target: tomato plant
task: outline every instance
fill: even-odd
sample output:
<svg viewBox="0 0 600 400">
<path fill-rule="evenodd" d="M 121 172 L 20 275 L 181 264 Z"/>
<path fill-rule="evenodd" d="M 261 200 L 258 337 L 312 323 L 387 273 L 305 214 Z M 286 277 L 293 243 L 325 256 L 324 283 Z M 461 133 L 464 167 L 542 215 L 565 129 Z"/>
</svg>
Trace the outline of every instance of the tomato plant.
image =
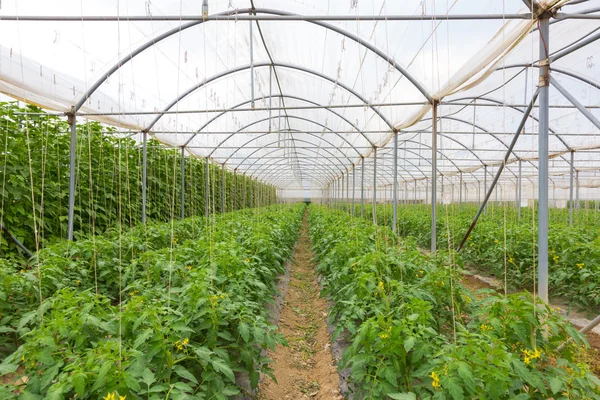
<svg viewBox="0 0 600 400">
<path fill-rule="evenodd" d="M 488 293 L 480 299 L 459 283 L 462 267 L 456 254 L 440 251 L 433 257 L 420 253 L 414 240 L 399 241 L 387 226 L 376 226 L 364 219 L 351 217 L 348 213 L 311 205 L 309 216 L 310 231 L 319 271 L 323 278 L 324 293 L 333 303 L 330 313 L 330 322 L 334 325 L 336 334 L 342 334 L 350 343 L 343 355 L 340 368 L 349 368 L 354 398 L 393 399 L 537 399 L 600 398 L 599 380 L 590 372 L 580 348 L 587 345 L 584 338 L 556 312 L 545 306 L 536 305 L 529 294 L 521 293 L 505 296 Z M 558 346 L 570 338 L 574 339 L 561 354 L 557 350 Z"/>
<path fill-rule="evenodd" d="M 41 282 L 36 268 L 16 274 L 13 281 L 4 282 L 4 295 L 16 299 L 6 311 L 5 330 L 20 339 L 19 345 L 0 365 L 0 373 L 11 373 L 20 367 L 27 378 L 24 386 L 4 385 L 0 393 L 20 394 L 23 398 L 100 398 L 125 396 L 129 399 L 226 399 L 241 393 L 235 377 L 246 373 L 253 387 L 257 386 L 260 373 L 270 374 L 269 361 L 262 352 L 283 340 L 267 319 L 265 303 L 275 297 L 277 276 L 283 273 L 283 262 L 289 258 L 298 233 L 305 205 L 295 206 L 273 206 L 258 210 L 250 209 L 218 215 L 210 219 L 194 218 L 166 223 L 151 223 L 144 229 L 138 227 L 72 243 L 61 242 L 47 247 L 39 255 Z"/>
</svg>

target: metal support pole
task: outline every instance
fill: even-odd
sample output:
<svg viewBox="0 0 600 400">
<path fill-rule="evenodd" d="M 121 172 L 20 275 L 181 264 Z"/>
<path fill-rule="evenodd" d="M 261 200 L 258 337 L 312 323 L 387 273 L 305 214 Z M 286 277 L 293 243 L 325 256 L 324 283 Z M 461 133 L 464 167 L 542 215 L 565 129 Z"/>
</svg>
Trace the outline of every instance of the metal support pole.
<svg viewBox="0 0 600 400">
<path fill-rule="evenodd" d="M 182 145 L 181 150 L 181 218 L 184 219 L 185 217 L 185 149 Z"/>
<path fill-rule="evenodd" d="M 253 22 L 249 20 L 249 41 L 250 59 L 250 63 L 251 85 L 251 109 L 255 108 L 254 84 L 254 70 L 253 47 Z"/>
<path fill-rule="evenodd" d="M 74 225 L 74 216 L 76 172 L 76 130 L 77 126 L 75 114 L 68 114 L 68 122 L 71 128 L 70 145 L 70 157 L 69 180 L 69 193 L 68 216 L 68 240 L 73 241 Z"/>
<path fill-rule="evenodd" d="M 574 153 L 575 152 L 571 151 L 570 156 L 570 177 L 569 198 L 569 224 L 572 225 L 573 223 L 573 209 L 574 177 Z"/>
<path fill-rule="evenodd" d="M 462 211 L 463 193 L 463 175 L 462 171 L 460 172 L 459 173 L 459 196 L 459 210 Z"/>
<path fill-rule="evenodd" d="M 521 211 L 522 191 L 522 162 L 523 161 L 519 160 L 518 167 L 518 173 L 517 204 L 518 220 L 522 219 L 521 218 Z"/>
<path fill-rule="evenodd" d="M 250 183 L 250 196 L 249 194 L 250 205 L 249 203 L 250 208 L 253 208 L 255 203 L 254 198 L 254 181 L 251 179 L 249 183 Z"/>
<path fill-rule="evenodd" d="M 223 163 L 222 168 L 222 182 L 221 187 L 222 185 L 221 196 L 221 213 L 226 212 L 226 201 L 225 197 L 226 191 L 226 175 L 225 166 Z"/>
<path fill-rule="evenodd" d="M 343 200 L 344 193 L 344 189 L 345 185 L 343 173 L 342 176 L 340 178 L 340 184 L 341 182 L 340 189 L 340 208 L 343 209 L 344 207 L 344 198 Z"/>
<path fill-rule="evenodd" d="M 268 121 L 269 127 L 269 133 L 271 132 L 272 128 L 272 80 L 273 68 L 272 64 L 269 68 L 269 123 Z"/>
<path fill-rule="evenodd" d="M 356 174 L 356 170 L 355 166 L 353 166 L 352 173 L 352 216 L 355 216 L 355 196 Z"/>
<path fill-rule="evenodd" d="M 350 171 L 346 170 L 346 211 L 349 212 L 350 203 L 349 202 L 349 172 Z"/>
<path fill-rule="evenodd" d="M 147 132 L 145 131 L 143 132 L 142 153 L 142 217 L 141 215 L 142 224 L 146 224 L 146 220 L 147 210 L 146 211 L 147 203 Z"/>
<path fill-rule="evenodd" d="M 431 184 L 431 214 L 432 212 L 431 221 L 431 251 L 433 254 L 436 250 L 436 220 L 437 222 L 436 214 L 437 192 L 437 130 L 438 126 L 437 115 L 437 102 L 434 102 L 432 109 L 432 154 L 431 165 L 432 169 Z"/>
<path fill-rule="evenodd" d="M 576 188 L 575 195 L 575 209 L 578 210 L 579 210 L 580 206 L 580 194 L 579 175 L 579 171 L 576 171 L 575 174 L 575 184 Z"/>
<path fill-rule="evenodd" d="M 237 168 L 235 168 L 233 174 L 233 210 L 237 210 Z"/>
<path fill-rule="evenodd" d="M 335 179 L 332 183 L 332 200 L 333 208 L 337 208 L 337 179 Z"/>
<path fill-rule="evenodd" d="M 393 214 L 392 229 L 395 234 L 397 231 L 397 183 L 398 161 L 398 134 L 396 131 L 394 134 L 393 165 L 393 191 L 392 195 L 393 209 Z"/>
<path fill-rule="evenodd" d="M 243 198 L 243 207 L 241 208 L 246 208 L 247 206 L 247 181 L 246 174 L 244 171 L 243 175 L 242 190 L 243 190 L 242 194 Z"/>
<path fill-rule="evenodd" d="M 377 197 L 376 193 L 377 183 L 377 149 L 375 146 L 373 149 L 373 164 L 374 162 L 373 169 L 373 201 L 372 208 L 373 224 L 377 226 L 377 216 L 376 207 Z"/>
<path fill-rule="evenodd" d="M 487 165 L 484 165 L 484 193 L 488 194 L 487 193 Z M 487 212 L 487 208 L 488 207 L 484 206 L 484 214 L 488 213 Z M 488 203 L 486 202 L 485 202 L 486 204 Z"/>
<path fill-rule="evenodd" d="M 361 218 L 365 217 L 364 216 L 364 177 L 365 165 L 365 161 L 364 157 L 361 157 Z"/>
<path fill-rule="evenodd" d="M 207 218 L 210 214 L 210 185 L 209 180 L 210 176 L 209 171 L 209 159 L 207 156 L 206 160 L 205 169 L 206 169 L 205 176 L 205 215 Z"/>
<path fill-rule="evenodd" d="M 549 83 L 550 79 L 549 70 L 549 15 L 545 14 L 539 20 L 539 32 L 540 36 L 539 47 L 540 56 L 539 79 L 539 115 L 538 158 L 539 177 L 538 234 L 538 291 L 540 299 L 547 303 L 548 299 L 548 167 L 548 148 L 549 140 L 548 136 L 549 114 Z"/>
</svg>

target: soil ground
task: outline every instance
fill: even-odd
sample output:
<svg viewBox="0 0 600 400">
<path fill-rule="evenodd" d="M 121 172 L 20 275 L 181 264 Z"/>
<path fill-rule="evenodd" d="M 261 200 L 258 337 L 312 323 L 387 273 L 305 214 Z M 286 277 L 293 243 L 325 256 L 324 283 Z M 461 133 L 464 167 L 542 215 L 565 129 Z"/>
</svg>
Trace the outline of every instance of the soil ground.
<svg viewBox="0 0 600 400">
<path fill-rule="evenodd" d="M 319 297 L 319 287 L 315 270 L 312 261 L 313 255 L 307 230 L 308 226 L 307 215 L 305 214 L 298 244 L 292 260 L 290 281 L 287 295 L 281 311 L 279 326 L 279 332 L 285 336 L 289 346 L 278 345 L 274 351 L 270 351 L 268 356 L 275 361 L 272 365 L 277 382 L 265 377 L 259 388 L 259 399 L 266 400 L 304 399 L 331 400 L 342 399 L 339 389 L 340 385 L 338 372 L 330 348 L 330 337 L 326 327 L 327 309 L 325 300 Z"/>
</svg>

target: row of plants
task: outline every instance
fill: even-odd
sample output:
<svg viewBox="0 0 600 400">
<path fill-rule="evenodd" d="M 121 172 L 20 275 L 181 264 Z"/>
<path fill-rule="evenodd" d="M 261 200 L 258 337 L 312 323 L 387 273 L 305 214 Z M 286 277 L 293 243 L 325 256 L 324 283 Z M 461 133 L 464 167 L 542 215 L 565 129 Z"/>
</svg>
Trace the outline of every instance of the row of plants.
<svg viewBox="0 0 600 400">
<path fill-rule="evenodd" d="M 73 243 L 63 242 L 47 247 L 36 255 L 37 263 L 29 269 L 21 270 L 19 264 L 0 261 L 2 278 L 0 330 L 5 341 L 0 348 L 10 352 L 0 366 L 0 371 L 11 384 L 0 386 L 0 398 L 41 399 L 228 399 L 241 393 L 240 374 L 246 374 L 252 387 L 256 387 L 261 372 L 270 374 L 269 361 L 264 355 L 264 350 L 283 340 L 268 321 L 265 304 L 275 297 L 277 276 L 284 272 L 284 263 L 290 256 L 299 231 L 304 205 L 286 206 L 274 205 L 259 209 L 249 209 L 202 218 L 195 218 L 136 227 L 126 232 L 111 231 L 105 236 L 98 236 Z"/>
<path fill-rule="evenodd" d="M 68 205 L 70 129 L 64 118 L 41 114 L 22 115 L 17 113 L 42 113 L 41 109 L 31 106 L 21 108 L 14 102 L 0 102 L 0 222 L 31 251 L 36 251 L 36 239 L 39 248 L 66 238 Z M 116 225 L 133 226 L 141 222 L 142 186 L 142 155 L 141 144 L 130 137 L 117 134 L 115 129 L 93 122 L 78 121 L 77 131 L 76 178 L 76 196 L 74 226 L 76 238 L 101 233 Z M 147 218 L 165 222 L 181 215 L 180 195 L 181 185 L 181 153 L 179 149 L 167 149 L 155 140 L 149 140 L 147 146 Z M 225 174 L 226 190 L 225 196 L 226 204 L 222 210 L 221 194 L 222 170 L 214 164 L 209 165 L 209 202 L 212 212 L 232 211 L 236 197 L 236 209 L 275 202 L 274 188 L 252 180 L 240 174 L 235 177 L 228 170 Z M 206 160 L 185 156 L 185 217 L 203 215 L 205 211 Z M 0 257 L 16 256 L 21 250 L 0 230 Z"/>
<path fill-rule="evenodd" d="M 504 280 L 505 271 L 508 284 L 515 288 L 533 288 L 537 254 L 537 217 L 531 208 L 522 208 L 520 220 L 516 208 L 495 205 L 488 208 L 487 212 L 481 216 L 460 254 L 465 263 L 470 267 L 492 274 Z M 569 209 L 551 209 L 549 215 L 549 286 L 551 295 L 566 297 L 573 303 L 582 306 L 600 306 L 600 218 L 595 210 L 582 210 L 574 214 L 574 224 L 569 225 Z M 442 205 L 438 208 L 437 231 L 437 247 L 457 249 L 478 210 L 478 205 Z M 428 205 L 403 205 L 398 207 L 397 232 L 401 237 L 413 237 L 419 246 L 429 249 L 431 238 L 431 211 Z M 392 206 L 380 204 L 377 208 L 377 222 L 392 227 Z M 363 216 L 372 221 L 372 207 L 368 206 L 363 209 Z M 360 216 L 360 208 L 356 207 L 355 212 Z"/>
<path fill-rule="evenodd" d="M 342 211 L 320 206 L 311 206 L 309 215 L 310 233 L 319 273 L 323 277 L 324 293 L 332 302 L 329 319 L 335 328 L 334 336 L 342 335 L 349 344 L 338 367 L 349 368 L 353 399 L 600 399 L 600 381 L 591 373 L 585 361 L 585 339 L 557 313 L 544 304 L 536 304 L 532 296 L 523 292 L 502 297 L 491 291 L 484 296 L 477 296 L 459 283 L 462 271 L 455 253 L 439 251 L 434 257 L 421 253 L 413 239 L 399 241 L 388 227 L 374 225 L 363 218 L 353 217 Z M 557 348 L 568 339 L 572 339 L 560 353 Z"/>
</svg>

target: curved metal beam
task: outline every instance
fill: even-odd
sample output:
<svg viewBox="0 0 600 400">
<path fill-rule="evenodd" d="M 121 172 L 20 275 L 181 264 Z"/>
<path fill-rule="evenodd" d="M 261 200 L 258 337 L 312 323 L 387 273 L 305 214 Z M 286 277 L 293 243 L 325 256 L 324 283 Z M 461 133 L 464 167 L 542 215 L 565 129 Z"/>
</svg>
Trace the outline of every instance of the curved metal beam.
<svg viewBox="0 0 600 400">
<path fill-rule="evenodd" d="M 273 144 L 278 143 L 278 141 L 274 141 L 264 145 L 264 148 L 256 149 L 240 162 L 236 167 L 236 169 L 240 167 L 245 161 L 259 150 L 263 150 L 269 146 Z M 346 167 L 344 163 L 328 149 L 320 148 L 326 152 L 332 157 L 338 161 L 344 168 L 339 171 L 343 173 Z M 301 139 L 294 138 L 294 142 L 295 141 L 306 143 L 314 146 L 314 143 Z M 243 146 L 236 150 L 236 152 L 244 147 L 250 142 L 246 142 Z M 294 149 L 295 152 L 302 149 Z"/>
<path fill-rule="evenodd" d="M 315 124 L 325 129 L 339 137 L 346 143 L 361 157 L 361 154 L 351 143 L 340 134 L 334 131 L 330 128 L 326 126 L 315 121 L 311 120 L 307 118 L 296 116 L 289 116 L 289 114 L 287 118 L 296 119 L 304 121 Z M 268 117 L 263 119 L 257 120 L 241 128 L 235 133 L 229 135 L 224 139 L 213 149 L 209 155 L 209 158 L 216 151 L 228 140 L 232 137 L 237 134 L 243 134 L 243 130 L 248 128 L 258 123 L 267 121 L 278 118 L 274 116 L 272 117 Z M 273 134 L 278 132 L 274 131 L 268 133 L 262 134 L 256 138 L 260 138 L 266 134 Z M 296 131 L 308 134 L 308 133 L 296 130 L 287 129 L 283 132 Z M 321 139 L 334 147 L 336 147 L 328 141 L 321 138 Z M 346 156 L 350 162 L 352 161 Z"/>
<path fill-rule="evenodd" d="M 175 99 L 168 104 L 144 130 L 148 131 L 156 124 L 161 117 L 181 100 L 200 88 L 213 81 L 231 74 L 253 68 L 255 69 L 263 67 L 284 68 L 299 71 L 318 77 L 342 88 L 356 97 L 367 106 L 387 124 L 391 131 L 394 125 L 379 111 L 377 107 L 370 105 L 367 99 L 350 87 L 329 76 L 314 70 L 304 67 L 286 63 L 281 63 L 259 62 L 252 65 L 247 65 L 235 67 L 229 70 L 221 72 L 193 86 L 185 91 Z"/>
<path fill-rule="evenodd" d="M 284 159 L 271 159 L 271 161 L 265 164 L 261 164 L 257 170 L 253 172 L 251 176 L 255 177 L 258 179 L 264 179 L 268 180 L 269 178 L 261 176 L 264 174 L 269 174 L 273 172 L 270 168 L 281 168 L 281 163 L 288 160 Z M 298 179 L 294 176 L 294 171 L 292 167 L 286 164 L 286 166 L 290 168 L 286 171 L 289 171 L 293 177 L 294 181 Z M 320 176 L 325 179 L 330 179 L 330 175 L 324 174 Z M 314 164 L 308 164 L 305 159 L 302 163 L 311 166 Z M 274 174 L 279 174 L 283 171 L 278 171 Z M 304 175 L 301 175 L 302 179 L 304 179 Z M 314 176 L 312 175 L 309 177 L 311 178 Z"/>
<path fill-rule="evenodd" d="M 265 163 L 258 166 L 258 169 L 250 173 L 249 176 L 254 177 L 258 180 L 262 173 L 272 172 L 268 168 L 275 166 L 285 161 L 290 161 L 287 159 L 277 159 L 271 158 Z M 326 179 L 330 179 L 330 175 L 324 174 L 323 173 L 322 178 Z M 329 169 L 332 175 L 333 176 L 337 176 L 333 169 Z M 294 171 L 290 166 L 287 167 L 291 168 L 287 170 L 293 175 Z M 314 152 L 312 153 L 317 154 L 314 150 L 308 149 L 303 150 Z M 306 163 L 308 166 L 308 161 L 303 159 L 302 164 Z M 310 166 L 314 166 L 318 164 L 310 163 Z M 323 166 L 328 166 L 325 164 L 320 164 Z M 276 172 L 277 175 L 281 172 Z"/>
<path fill-rule="evenodd" d="M 372 147 L 374 145 L 366 135 L 355 125 L 345 117 L 337 112 L 333 109 L 325 106 L 319 103 L 309 100 L 305 98 L 291 95 L 286 95 L 278 94 L 280 95 L 267 96 L 263 97 L 266 99 L 271 98 L 287 98 L 305 102 L 316 106 L 321 107 L 332 113 L 350 125 L 353 129 L 357 130 L 356 134 L 357 133 L 364 137 L 367 141 Z M 252 102 L 252 100 L 247 100 L 236 105 L 227 110 L 224 111 L 215 116 L 208 121 L 194 133 L 190 139 L 183 145 L 185 147 L 204 129 L 213 122 L 230 111 Z"/>
<path fill-rule="evenodd" d="M 418 166 L 411 162 L 407 160 L 407 161 L 423 174 L 425 173 L 418 167 Z M 404 169 L 415 181 L 417 180 L 408 169 L 401 168 Z M 333 177 L 330 179 L 336 179 L 340 176 L 334 173 Z M 251 168 L 258 160 L 256 160 L 247 168 Z M 274 152 L 274 151 L 267 153 L 267 155 L 268 155 Z M 320 164 L 313 164 L 312 165 L 316 166 Z M 284 150 L 279 148 L 275 150 Z M 348 169 L 344 172 L 348 173 Z M 306 150 L 311 150 L 309 149 L 303 149 Z M 247 158 L 251 156 L 250 154 Z M 325 150 L 323 149 L 321 148 L 321 150 Z M 314 153 L 318 154 L 317 152 Z M 272 142 L 275 143 L 277 142 Z"/>
<path fill-rule="evenodd" d="M 504 146 L 508 150 L 509 146 L 497 137 L 495 134 L 491 133 L 484 128 L 479 126 L 478 125 L 463 119 L 452 116 L 440 116 L 437 118 L 441 119 L 445 119 L 452 120 L 469 125 L 470 125 L 480 130 L 484 133 L 489 135 Z M 520 159 L 519 158 L 513 151 L 511 152 L 518 161 Z M 431 120 L 431 118 L 427 118 L 425 119 L 420 120 L 423 121 Z"/>
<path fill-rule="evenodd" d="M 245 171 L 254 166 L 254 164 L 260 160 L 262 160 L 267 156 L 271 154 L 277 150 L 283 150 L 286 148 L 271 148 L 266 146 L 277 143 L 276 141 L 274 142 L 268 143 L 264 148 L 256 149 L 241 161 L 236 168 L 238 168 L 257 152 L 261 150 L 267 149 L 272 150 L 267 153 L 262 155 L 260 159 L 257 159 L 250 164 L 245 170 Z M 310 150 L 312 149 L 292 149 L 296 152 L 300 150 Z M 315 146 L 313 146 L 322 150 L 326 150 L 326 149 Z M 337 156 L 333 156 L 336 160 L 340 160 Z M 305 142 L 304 140 L 298 139 L 294 139 L 300 141 Z M 345 164 L 341 163 L 344 167 L 345 169 Z M 334 176 L 338 176 L 335 173 Z M 313 143 L 309 143 L 313 145 Z"/>
<path fill-rule="evenodd" d="M 274 133 L 264 133 L 247 141 L 243 145 L 239 147 L 231 154 L 225 159 L 224 163 L 227 163 L 233 155 L 237 153 L 240 149 L 244 147 L 253 141 L 261 138 L 265 136 L 273 134 Z M 329 144 L 333 147 L 336 147 L 332 143 L 315 134 L 306 132 L 298 131 L 300 133 L 312 136 Z M 352 160 L 344 153 L 340 150 L 336 148 L 339 152 L 343 154 L 346 159 L 352 164 Z M 305 120 L 303 117 L 288 116 L 293 119 L 295 118 Z M 260 120 L 253 123 L 253 124 L 261 122 L 265 122 Z M 310 122 L 314 122 L 315 121 L 306 120 Z M 256 151 L 261 149 L 257 149 Z M 313 144 L 315 143 L 310 143 Z"/>
<path fill-rule="evenodd" d="M 105 73 L 93 84 L 89 88 L 80 98 L 73 107 L 73 112 L 77 112 L 89 97 L 114 73 L 125 64 L 144 51 L 159 42 L 175 34 L 180 33 L 194 26 L 207 22 L 202 20 L 190 22 L 174 28 L 154 38 L 143 44 L 121 59 Z M 375 47 L 356 36 L 336 26 L 319 21 L 306 21 L 336 32 L 354 41 L 370 50 L 383 59 L 409 80 L 425 97 L 429 102 L 433 102 L 431 96 L 426 90 L 423 85 L 419 82 L 406 70 L 395 62 L 391 57 Z M 239 9 L 213 14 L 215 16 L 230 16 L 238 14 L 260 14 L 283 15 L 293 16 L 297 14 L 276 10 L 254 8 L 249 9 Z"/>
<path fill-rule="evenodd" d="M 455 167 L 457 171 L 461 171 L 460 169 L 452 159 L 443 153 L 443 150 L 439 149 L 438 148 L 437 153 L 438 153 Z M 398 150 L 402 150 L 416 155 L 420 158 L 431 164 L 431 159 L 424 157 L 417 153 L 409 149 L 403 149 L 399 147 Z M 409 139 L 405 139 L 404 142 L 413 143 L 420 145 L 431 150 L 431 146 L 421 142 Z M 382 154 L 387 154 L 391 149 L 385 147 Z M 428 176 L 419 167 L 414 166 L 426 177 Z M 442 176 L 441 170 L 437 167 L 438 175 Z M 473 172 L 469 173 L 475 177 Z M 406 158 L 405 161 L 410 162 Z"/>
</svg>

